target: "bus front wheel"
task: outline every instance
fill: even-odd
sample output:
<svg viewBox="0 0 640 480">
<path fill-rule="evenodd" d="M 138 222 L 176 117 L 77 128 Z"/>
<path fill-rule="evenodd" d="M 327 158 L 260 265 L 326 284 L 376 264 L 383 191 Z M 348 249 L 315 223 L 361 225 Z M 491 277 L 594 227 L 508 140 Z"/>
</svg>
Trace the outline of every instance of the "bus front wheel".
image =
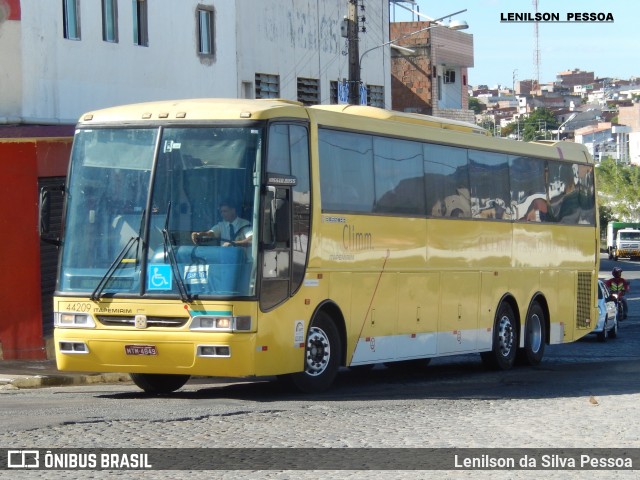
<svg viewBox="0 0 640 480">
<path fill-rule="evenodd" d="M 505 370 L 510 369 L 513 365 L 515 360 L 517 349 L 517 326 L 512 307 L 504 301 L 499 308 L 496 318 L 493 331 L 492 350 L 488 352 L 482 352 L 481 355 L 482 360 L 488 367 L 501 370 Z"/>
<path fill-rule="evenodd" d="M 152 374 L 132 373 L 130 375 L 133 382 L 140 388 L 146 392 L 155 394 L 168 393 L 174 392 L 186 384 L 190 377 L 189 375 Z"/>
<path fill-rule="evenodd" d="M 336 377 L 340 365 L 341 351 L 340 336 L 335 324 L 329 315 L 324 312 L 319 312 L 309 328 L 306 339 L 304 357 L 304 371 L 290 375 L 290 380 L 297 389 L 306 393 L 318 393 L 327 389 Z"/>
</svg>

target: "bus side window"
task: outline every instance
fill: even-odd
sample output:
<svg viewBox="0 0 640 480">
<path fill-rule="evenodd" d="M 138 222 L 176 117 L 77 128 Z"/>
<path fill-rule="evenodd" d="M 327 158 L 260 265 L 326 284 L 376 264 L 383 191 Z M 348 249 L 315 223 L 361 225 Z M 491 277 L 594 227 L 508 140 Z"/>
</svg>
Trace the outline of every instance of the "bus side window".
<svg viewBox="0 0 640 480">
<path fill-rule="evenodd" d="M 434 144 L 424 144 L 424 176 L 426 196 L 426 211 L 427 215 L 438 217 L 471 218 L 471 202 L 469 182 L 469 171 L 467 153 L 466 149 Z"/>
</svg>

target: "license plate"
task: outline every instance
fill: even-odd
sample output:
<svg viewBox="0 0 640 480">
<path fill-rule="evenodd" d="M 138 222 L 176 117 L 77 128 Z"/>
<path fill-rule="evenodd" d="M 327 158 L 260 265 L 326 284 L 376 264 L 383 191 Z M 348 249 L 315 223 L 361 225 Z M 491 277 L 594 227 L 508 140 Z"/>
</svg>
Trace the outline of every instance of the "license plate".
<svg viewBox="0 0 640 480">
<path fill-rule="evenodd" d="M 125 353 L 128 355 L 157 355 L 157 348 L 153 345 L 125 345 Z"/>
</svg>

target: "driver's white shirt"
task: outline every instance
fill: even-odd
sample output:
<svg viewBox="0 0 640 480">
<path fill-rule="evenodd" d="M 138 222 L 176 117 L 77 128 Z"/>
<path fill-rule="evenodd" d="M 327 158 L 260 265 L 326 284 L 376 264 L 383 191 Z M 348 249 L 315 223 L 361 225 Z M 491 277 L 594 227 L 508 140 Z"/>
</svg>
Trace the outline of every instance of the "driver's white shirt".
<svg viewBox="0 0 640 480">
<path fill-rule="evenodd" d="M 220 222 L 210 229 L 210 231 L 214 232 L 216 236 L 224 240 L 230 241 L 234 241 L 252 236 L 252 228 L 246 228 L 251 226 L 250 222 L 237 216 L 233 222 L 220 221 Z M 233 224 L 234 232 L 234 238 L 230 238 L 230 231 L 229 226 Z"/>
</svg>

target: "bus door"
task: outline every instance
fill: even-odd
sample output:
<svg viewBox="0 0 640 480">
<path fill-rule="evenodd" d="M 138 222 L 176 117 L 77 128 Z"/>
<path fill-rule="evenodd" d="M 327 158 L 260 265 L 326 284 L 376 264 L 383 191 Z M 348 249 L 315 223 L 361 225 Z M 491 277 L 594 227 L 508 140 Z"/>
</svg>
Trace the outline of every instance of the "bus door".
<svg viewBox="0 0 640 480">
<path fill-rule="evenodd" d="M 310 231 L 310 186 L 309 143 L 308 127 L 302 124 L 274 123 L 269 126 L 265 183 L 262 196 L 261 252 L 262 256 L 262 274 L 260 294 L 260 306 L 263 311 L 268 311 L 284 301 L 296 292 L 303 282 L 307 262 Z"/>
</svg>

